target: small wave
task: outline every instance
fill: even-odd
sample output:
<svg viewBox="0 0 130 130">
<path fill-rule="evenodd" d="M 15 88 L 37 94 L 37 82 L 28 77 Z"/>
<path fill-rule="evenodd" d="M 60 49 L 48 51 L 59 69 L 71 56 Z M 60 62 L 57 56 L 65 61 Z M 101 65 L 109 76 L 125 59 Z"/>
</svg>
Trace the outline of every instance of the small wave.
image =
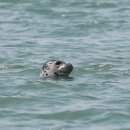
<svg viewBox="0 0 130 130">
<path fill-rule="evenodd" d="M 25 67 L 22 65 L 0 65 L 0 70 L 13 69 L 19 69 Z"/>
<path fill-rule="evenodd" d="M 102 63 L 100 64 L 93 65 L 86 67 L 80 67 L 82 68 L 75 67 L 75 71 L 80 71 L 84 72 L 89 71 L 102 70 L 108 70 L 112 68 L 114 66 L 112 64 Z"/>
</svg>

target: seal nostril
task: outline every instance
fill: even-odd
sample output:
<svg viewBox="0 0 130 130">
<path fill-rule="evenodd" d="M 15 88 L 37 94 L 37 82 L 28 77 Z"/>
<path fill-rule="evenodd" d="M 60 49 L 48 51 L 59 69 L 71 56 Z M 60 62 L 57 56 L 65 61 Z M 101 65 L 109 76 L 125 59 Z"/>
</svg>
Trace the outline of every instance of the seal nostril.
<svg viewBox="0 0 130 130">
<path fill-rule="evenodd" d="M 61 63 L 61 61 L 56 61 L 55 65 L 60 65 Z"/>
</svg>

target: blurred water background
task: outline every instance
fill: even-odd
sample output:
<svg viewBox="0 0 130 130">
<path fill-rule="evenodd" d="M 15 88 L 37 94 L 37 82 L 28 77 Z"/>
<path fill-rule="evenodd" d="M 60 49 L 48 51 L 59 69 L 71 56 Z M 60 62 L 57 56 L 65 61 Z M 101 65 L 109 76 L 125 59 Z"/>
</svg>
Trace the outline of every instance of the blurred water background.
<svg viewBox="0 0 130 130">
<path fill-rule="evenodd" d="M 47 0 L 0 0 L 0 129 L 3 130 L 81 130 L 130 130 L 130 0 Z M 74 67 L 74 71 L 70 75 L 74 80 L 61 80 L 41 79 L 39 76 L 41 68 L 44 62 L 50 59 L 57 59 L 72 63 Z"/>
</svg>

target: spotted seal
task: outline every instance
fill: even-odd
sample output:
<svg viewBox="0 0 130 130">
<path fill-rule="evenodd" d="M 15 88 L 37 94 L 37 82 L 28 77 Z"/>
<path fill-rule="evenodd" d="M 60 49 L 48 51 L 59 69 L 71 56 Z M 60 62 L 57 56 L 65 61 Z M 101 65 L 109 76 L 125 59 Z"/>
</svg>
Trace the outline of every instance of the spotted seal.
<svg viewBox="0 0 130 130">
<path fill-rule="evenodd" d="M 46 62 L 43 64 L 42 70 L 40 74 L 40 76 L 45 77 L 56 77 L 65 76 L 66 77 L 72 72 L 73 68 L 72 64 L 63 62 L 64 61 L 55 60 L 51 60 Z"/>
</svg>

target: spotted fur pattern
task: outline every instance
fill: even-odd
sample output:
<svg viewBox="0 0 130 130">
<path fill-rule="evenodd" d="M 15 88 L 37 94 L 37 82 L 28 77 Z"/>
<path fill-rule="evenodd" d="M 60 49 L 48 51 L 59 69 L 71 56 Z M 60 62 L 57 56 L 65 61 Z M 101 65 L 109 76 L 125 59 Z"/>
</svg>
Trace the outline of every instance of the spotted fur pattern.
<svg viewBox="0 0 130 130">
<path fill-rule="evenodd" d="M 69 63 L 66 63 L 62 61 L 56 60 L 49 60 L 51 61 L 47 61 L 47 62 L 43 64 L 42 71 L 40 75 L 46 77 L 53 77 L 64 76 L 68 76 L 71 72 L 73 70 L 73 66 Z"/>
</svg>

